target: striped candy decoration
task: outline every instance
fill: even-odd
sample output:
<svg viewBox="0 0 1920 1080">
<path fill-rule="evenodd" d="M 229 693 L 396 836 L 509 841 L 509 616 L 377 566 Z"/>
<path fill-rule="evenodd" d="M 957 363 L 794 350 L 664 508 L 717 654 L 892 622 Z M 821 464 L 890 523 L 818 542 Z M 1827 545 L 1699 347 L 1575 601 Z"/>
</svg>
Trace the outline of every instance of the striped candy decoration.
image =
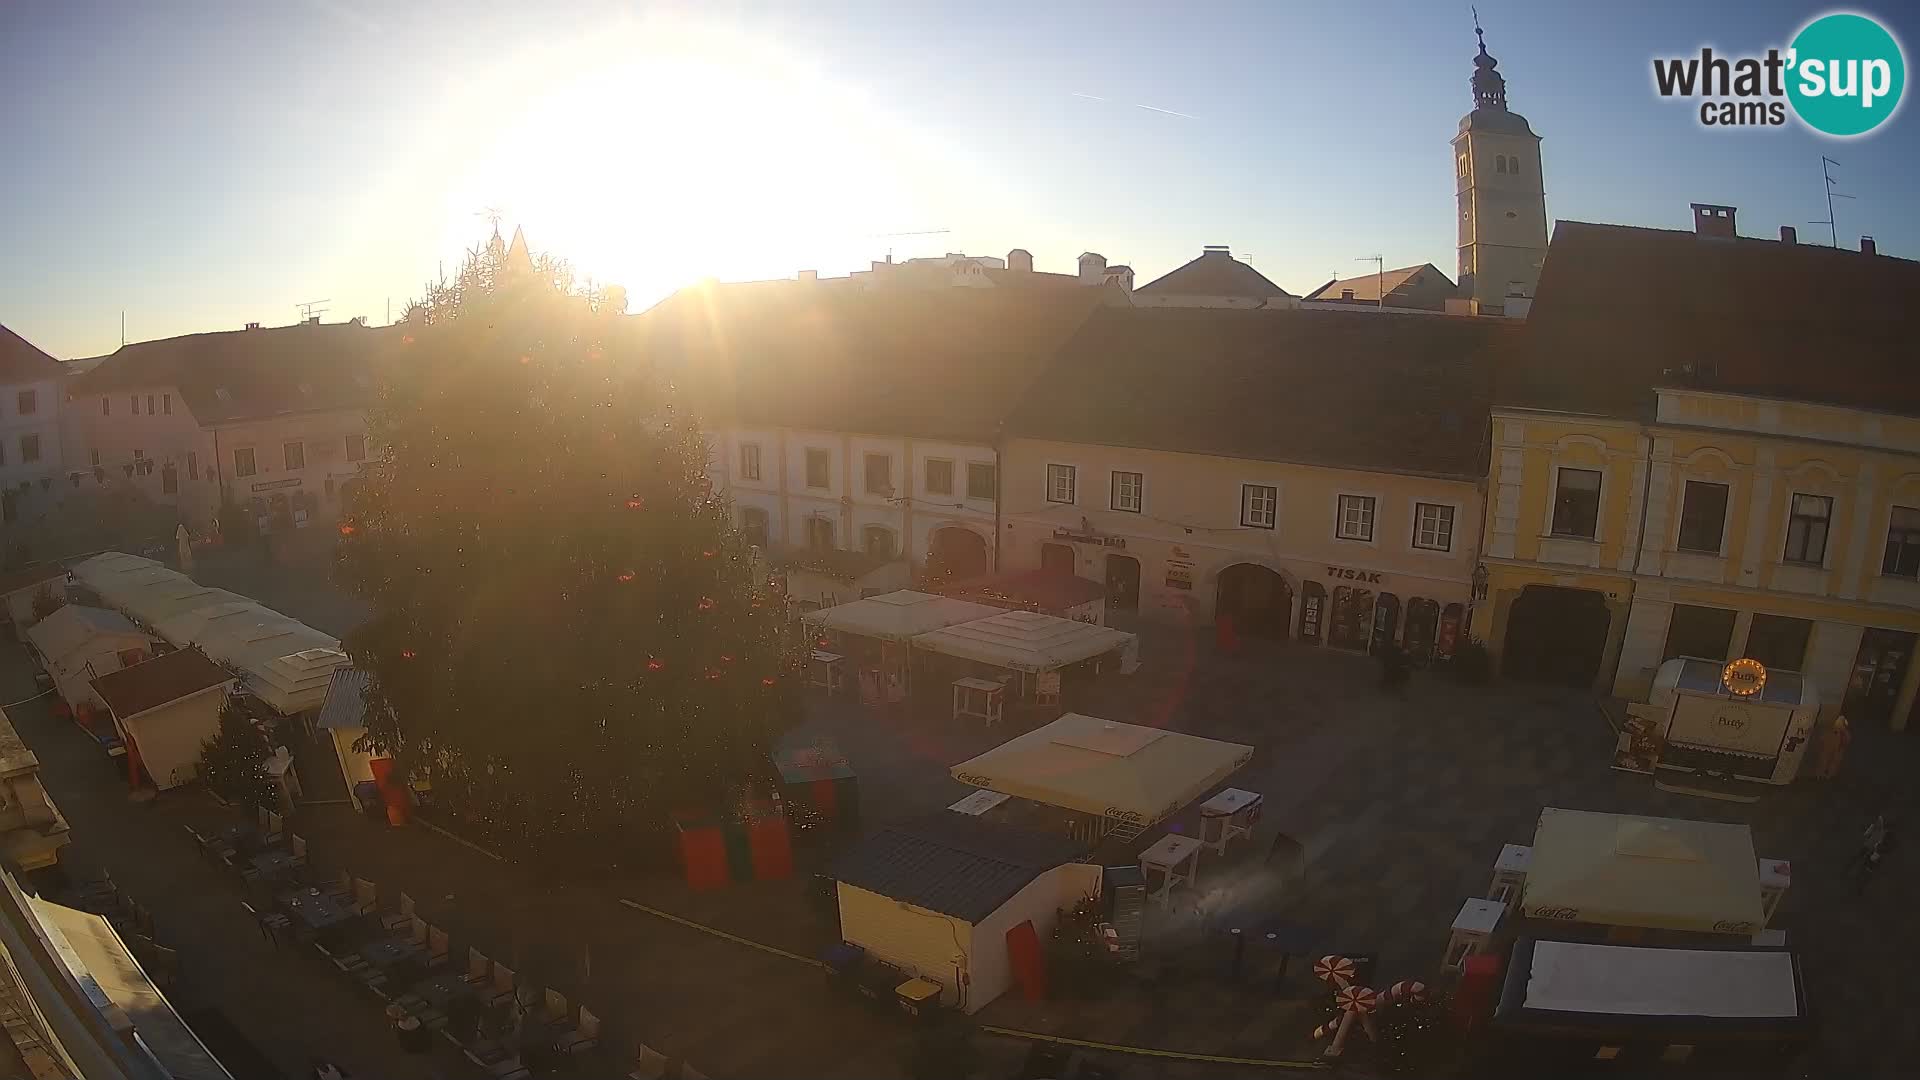
<svg viewBox="0 0 1920 1080">
<path fill-rule="evenodd" d="M 1356 971 L 1353 961 L 1343 956 L 1327 955 L 1319 959 L 1314 966 L 1314 975 L 1321 980 L 1337 988 L 1347 987 L 1354 978 Z"/>
</svg>

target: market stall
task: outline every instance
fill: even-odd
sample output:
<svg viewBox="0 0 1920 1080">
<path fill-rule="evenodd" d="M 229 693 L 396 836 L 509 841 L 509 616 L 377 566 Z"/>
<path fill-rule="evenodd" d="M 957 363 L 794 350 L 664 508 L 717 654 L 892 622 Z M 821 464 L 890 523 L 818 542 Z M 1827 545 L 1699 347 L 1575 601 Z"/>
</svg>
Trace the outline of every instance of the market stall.
<svg viewBox="0 0 1920 1080">
<path fill-rule="evenodd" d="M 1522 914 L 1529 918 L 1616 928 L 1625 927 L 1750 937 L 1766 925 L 1757 861 L 1747 825 L 1608 814 L 1548 807 L 1542 810 L 1521 895 Z"/>
<path fill-rule="evenodd" d="M 816 642 L 821 650 L 844 656 L 855 670 L 864 702 L 901 701 L 909 692 L 910 645 L 917 636 L 946 627 L 995 615 L 999 609 L 948 597 L 909 590 L 900 590 L 808 613 L 802 618 L 809 631 L 827 643 Z"/>
<path fill-rule="evenodd" d="M 1630 1075 L 1690 1068 L 1719 1075 L 1752 1075 L 1790 1068 L 1812 1032 L 1797 956 L 1785 949 L 1740 947 L 1712 948 L 1651 948 L 1526 938 L 1515 945 L 1491 1028 L 1493 1059 L 1531 1075 L 1555 1075 L 1572 1068 L 1606 1069 Z"/>
<path fill-rule="evenodd" d="M 1126 674 L 1137 668 L 1137 637 L 1130 633 L 1030 611 L 1004 611 L 916 636 L 912 644 L 916 651 L 945 661 L 928 659 L 928 667 L 942 683 L 968 677 L 1006 680 L 1009 701 L 1041 705 L 1059 705 L 1070 680 L 1086 679 L 1110 669 Z"/>
<path fill-rule="evenodd" d="M 1026 610 L 1096 625 L 1105 625 L 1106 590 L 1104 585 L 1058 569 L 1037 569 L 976 577 L 948 586 L 941 591 L 946 595 L 1007 609 Z"/>
<path fill-rule="evenodd" d="M 1766 668 L 1753 659 L 1737 659 L 1729 663 L 1679 656 L 1660 665 L 1646 707 L 1634 710 L 1649 729 L 1640 745 L 1651 751 L 1653 761 L 1660 769 L 1706 773 L 1765 783 L 1788 784 L 1796 778 L 1820 709 L 1820 698 L 1812 680 L 1797 672 Z"/>
<path fill-rule="evenodd" d="M 1204 796 L 1250 760 L 1254 748 L 1160 729 L 1114 722 L 1076 713 L 1070 713 L 950 769 L 959 781 L 1055 809 L 1051 819 L 1059 821 L 1064 810 L 1066 832 L 1091 843 L 1120 828 L 1134 834 L 1165 819 Z"/>
</svg>

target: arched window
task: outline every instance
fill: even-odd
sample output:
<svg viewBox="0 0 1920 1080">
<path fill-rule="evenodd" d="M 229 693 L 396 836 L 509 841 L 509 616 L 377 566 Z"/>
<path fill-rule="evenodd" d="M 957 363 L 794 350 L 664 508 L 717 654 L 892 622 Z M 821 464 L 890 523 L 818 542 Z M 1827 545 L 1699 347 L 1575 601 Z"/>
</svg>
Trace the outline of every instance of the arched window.
<svg viewBox="0 0 1920 1080">
<path fill-rule="evenodd" d="M 1509 173 L 1517 175 L 1521 173 L 1521 164 L 1520 159 L 1516 156 L 1509 157 Z"/>
<path fill-rule="evenodd" d="M 1503 174 L 1507 172 L 1507 160 L 1505 155 L 1496 155 L 1496 172 Z"/>
<path fill-rule="evenodd" d="M 893 531 L 883 526 L 873 525 L 864 529 L 864 540 L 867 553 L 878 558 L 891 559 L 896 553 L 896 549 Z"/>
</svg>

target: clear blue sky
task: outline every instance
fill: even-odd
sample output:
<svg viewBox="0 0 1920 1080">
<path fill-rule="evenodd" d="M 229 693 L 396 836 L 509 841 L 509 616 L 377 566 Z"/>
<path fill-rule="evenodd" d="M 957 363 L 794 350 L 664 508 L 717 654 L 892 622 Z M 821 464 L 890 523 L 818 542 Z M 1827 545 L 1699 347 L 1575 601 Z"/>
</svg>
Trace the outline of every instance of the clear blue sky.
<svg viewBox="0 0 1920 1080">
<path fill-rule="evenodd" d="M 124 308 L 128 340 L 293 320 L 296 301 L 330 298 L 328 321 L 364 314 L 377 324 L 484 232 L 488 206 L 593 277 L 628 285 L 638 309 L 687 280 L 843 272 L 874 257 L 1031 249 L 1041 269 L 1068 270 L 1083 249 L 1134 265 L 1143 283 L 1213 244 L 1228 244 L 1292 292 L 1365 271 L 1360 256 L 1453 269 L 1453 185 L 1448 142 L 1467 108 L 1474 42 L 1467 3 L 1033 3 L 436 4 L 338 0 L 135 3 L 17 0 L 0 5 L 1 321 L 62 359 L 112 350 Z M 1573 4 L 1483 0 L 1480 14 L 1517 110 L 1542 134 L 1551 217 L 1688 228 L 1690 200 L 1737 204 L 1743 233 L 1761 235 L 1824 216 L 1820 154 L 1842 161 L 1841 244 L 1872 232 L 1884 252 L 1920 258 L 1920 120 L 1910 106 L 1871 138 L 1834 143 L 1797 128 L 1706 132 L 1691 107 L 1653 97 L 1650 57 L 1781 45 L 1824 5 L 1799 3 Z M 1920 16 L 1888 4 L 1859 8 L 1891 25 L 1913 55 Z M 943 227 L 948 235 L 883 237 Z"/>
</svg>

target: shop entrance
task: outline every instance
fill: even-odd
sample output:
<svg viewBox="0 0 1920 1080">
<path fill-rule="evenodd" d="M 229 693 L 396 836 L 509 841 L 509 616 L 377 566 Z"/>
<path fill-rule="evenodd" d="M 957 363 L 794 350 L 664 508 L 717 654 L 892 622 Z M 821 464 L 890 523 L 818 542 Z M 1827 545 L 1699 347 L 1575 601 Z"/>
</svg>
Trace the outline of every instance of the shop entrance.
<svg viewBox="0 0 1920 1080">
<path fill-rule="evenodd" d="M 1601 592 L 1552 586 L 1527 586 L 1514 602 L 1508 617 L 1501 671 L 1511 679 L 1586 688 L 1594 684 L 1606 645 L 1611 618 Z"/>
<path fill-rule="evenodd" d="M 989 559 L 985 541 L 976 533 L 968 529 L 956 527 L 942 527 L 933 532 L 930 545 L 930 561 L 938 565 L 951 580 L 967 580 L 988 573 Z"/>
<path fill-rule="evenodd" d="M 1408 601 L 1403 646 L 1413 664 L 1424 665 L 1432 658 L 1438 633 L 1441 608 L 1437 601 L 1420 597 L 1415 597 Z"/>
<path fill-rule="evenodd" d="M 1916 634 L 1879 628 L 1869 628 L 1864 631 L 1860 648 L 1856 656 L 1841 710 L 1854 723 L 1867 722 L 1879 725 L 1888 725 L 1893 717 L 1893 709 L 1915 650 Z"/>
<path fill-rule="evenodd" d="M 1138 560 L 1130 556 L 1109 553 L 1106 557 L 1106 603 L 1108 615 L 1137 613 L 1139 606 L 1141 569 Z"/>
<path fill-rule="evenodd" d="M 1074 576 L 1076 569 L 1076 557 L 1074 549 L 1069 545 L 1053 543 L 1046 543 L 1041 546 L 1041 567 L 1043 571 Z"/>
<path fill-rule="evenodd" d="M 1246 636 L 1285 640 L 1287 636 L 1291 613 L 1292 592 L 1284 576 L 1268 567 L 1242 563 L 1228 567 L 1219 573 L 1216 603 L 1216 615 L 1230 617 L 1237 631 Z"/>
</svg>

